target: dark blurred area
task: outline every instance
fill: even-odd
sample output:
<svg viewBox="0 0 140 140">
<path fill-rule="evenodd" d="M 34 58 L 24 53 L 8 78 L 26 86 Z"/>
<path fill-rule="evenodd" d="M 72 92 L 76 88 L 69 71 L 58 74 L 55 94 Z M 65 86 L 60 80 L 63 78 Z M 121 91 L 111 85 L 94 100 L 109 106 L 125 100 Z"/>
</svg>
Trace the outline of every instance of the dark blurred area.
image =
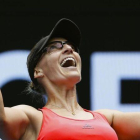
<svg viewBox="0 0 140 140">
<path fill-rule="evenodd" d="M 118 1 L 74 1 L 76 2 L 68 1 L 56 1 L 58 2 L 50 1 L 34 1 L 4 0 L 6 1 L 1 1 L 0 8 L 1 41 L 0 52 L 19 49 L 26 50 L 30 50 L 36 43 L 40 39 L 45 36 L 49 34 L 52 29 L 57 21 L 61 18 L 68 18 L 74 21 L 79 27 L 82 33 L 82 40 L 80 49 L 80 53 L 82 60 L 82 81 L 77 85 L 77 89 L 79 102 L 83 108 L 90 109 L 90 56 L 92 52 L 99 51 L 140 51 L 140 43 L 139 39 L 140 35 L 140 1 L 124 1 L 126 0 Z M 26 86 L 26 81 L 19 80 L 21 81 L 12 81 L 3 87 L 2 88 L 4 99 L 5 106 L 13 106 L 19 104 L 28 104 L 34 106 L 31 102 L 31 98 L 25 97 L 27 95 L 25 94 L 18 95 L 23 91 Z"/>
</svg>

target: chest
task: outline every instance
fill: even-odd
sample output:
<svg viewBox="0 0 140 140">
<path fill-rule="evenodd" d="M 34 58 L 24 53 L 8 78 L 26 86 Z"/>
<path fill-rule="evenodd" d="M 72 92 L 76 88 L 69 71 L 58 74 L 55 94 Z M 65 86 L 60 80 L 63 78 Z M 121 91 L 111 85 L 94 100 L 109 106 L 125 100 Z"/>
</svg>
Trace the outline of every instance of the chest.
<svg viewBox="0 0 140 140">
<path fill-rule="evenodd" d="M 60 140 L 64 140 L 68 139 L 75 140 L 90 140 L 94 139 L 95 140 L 118 140 L 116 134 L 109 124 L 102 119 L 96 118 L 88 120 L 78 120 L 63 118 L 64 117 L 53 116 L 53 120 L 51 116 L 46 116 L 48 117 L 44 118 L 41 130 L 39 135 L 38 140 L 53 140 L 51 139 Z"/>
</svg>

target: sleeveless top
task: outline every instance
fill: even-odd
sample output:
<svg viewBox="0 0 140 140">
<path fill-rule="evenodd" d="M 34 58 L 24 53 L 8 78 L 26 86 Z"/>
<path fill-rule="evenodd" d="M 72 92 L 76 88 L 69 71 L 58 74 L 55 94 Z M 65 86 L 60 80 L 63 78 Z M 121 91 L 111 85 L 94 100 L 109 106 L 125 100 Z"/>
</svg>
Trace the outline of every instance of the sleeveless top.
<svg viewBox="0 0 140 140">
<path fill-rule="evenodd" d="M 109 124 L 104 116 L 99 113 L 92 111 L 91 111 L 84 109 L 86 111 L 91 113 L 94 117 L 93 119 L 85 120 L 80 120 L 68 118 L 61 116 L 57 114 L 49 109 L 45 107 L 39 110 L 41 110 L 43 114 L 43 119 L 41 129 L 39 134 L 37 140 L 118 140 L 117 134 L 115 132 Z"/>
</svg>

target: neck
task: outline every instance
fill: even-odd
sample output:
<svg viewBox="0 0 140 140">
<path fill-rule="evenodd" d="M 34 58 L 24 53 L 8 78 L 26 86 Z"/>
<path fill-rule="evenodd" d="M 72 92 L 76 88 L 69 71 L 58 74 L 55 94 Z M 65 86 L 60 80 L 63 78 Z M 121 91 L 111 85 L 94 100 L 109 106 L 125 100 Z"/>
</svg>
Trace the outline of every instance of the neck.
<svg viewBox="0 0 140 140">
<path fill-rule="evenodd" d="M 70 112 L 72 113 L 70 114 L 74 114 L 72 115 L 76 114 L 76 110 L 78 110 L 82 109 L 78 103 L 77 101 L 76 86 L 70 88 L 53 86 L 53 88 L 51 85 L 49 89 L 48 87 L 46 91 L 47 91 L 48 100 L 46 105 L 45 106 L 49 108 L 64 109 Z"/>
</svg>

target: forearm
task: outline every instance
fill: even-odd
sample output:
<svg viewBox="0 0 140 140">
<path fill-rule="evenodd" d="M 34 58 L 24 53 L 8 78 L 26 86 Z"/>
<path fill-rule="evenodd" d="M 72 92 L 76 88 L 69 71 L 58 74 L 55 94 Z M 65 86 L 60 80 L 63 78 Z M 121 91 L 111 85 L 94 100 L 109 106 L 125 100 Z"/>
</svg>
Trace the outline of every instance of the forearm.
<svg viewBox="0 0 140 140">
<path fill-rule="evenodd" d="M 4 105 L 1 91 L 0 89 L 0 124 L 3 123 L 4 119 L 5 121 L 5 116 Z"/>
<path fill-rule="evenodd" d="M 5 126 L 4 128 L 5 122 L 5 116 L 4 105 L 1 91 L 0 89 L 0 138 L 7 140 L 6 136 L 5 138 L 4 136 L 5 128 L 4 130 Z"/>
<path fill-rule="evenodd" d="M 4 107 L 4 105 L 1 90 L 0 92 L 0 138 L 2 138 L 4 140 L 16 140 L 20 139 L 20 138 L 24 133 L 26 129 L 28 123 L 27 119 L 28 119 L 24 112 L 22 110 L 18 109 L 16 109 L 16 107 L 11 108 L 7 107 Z"/>
</svg>

